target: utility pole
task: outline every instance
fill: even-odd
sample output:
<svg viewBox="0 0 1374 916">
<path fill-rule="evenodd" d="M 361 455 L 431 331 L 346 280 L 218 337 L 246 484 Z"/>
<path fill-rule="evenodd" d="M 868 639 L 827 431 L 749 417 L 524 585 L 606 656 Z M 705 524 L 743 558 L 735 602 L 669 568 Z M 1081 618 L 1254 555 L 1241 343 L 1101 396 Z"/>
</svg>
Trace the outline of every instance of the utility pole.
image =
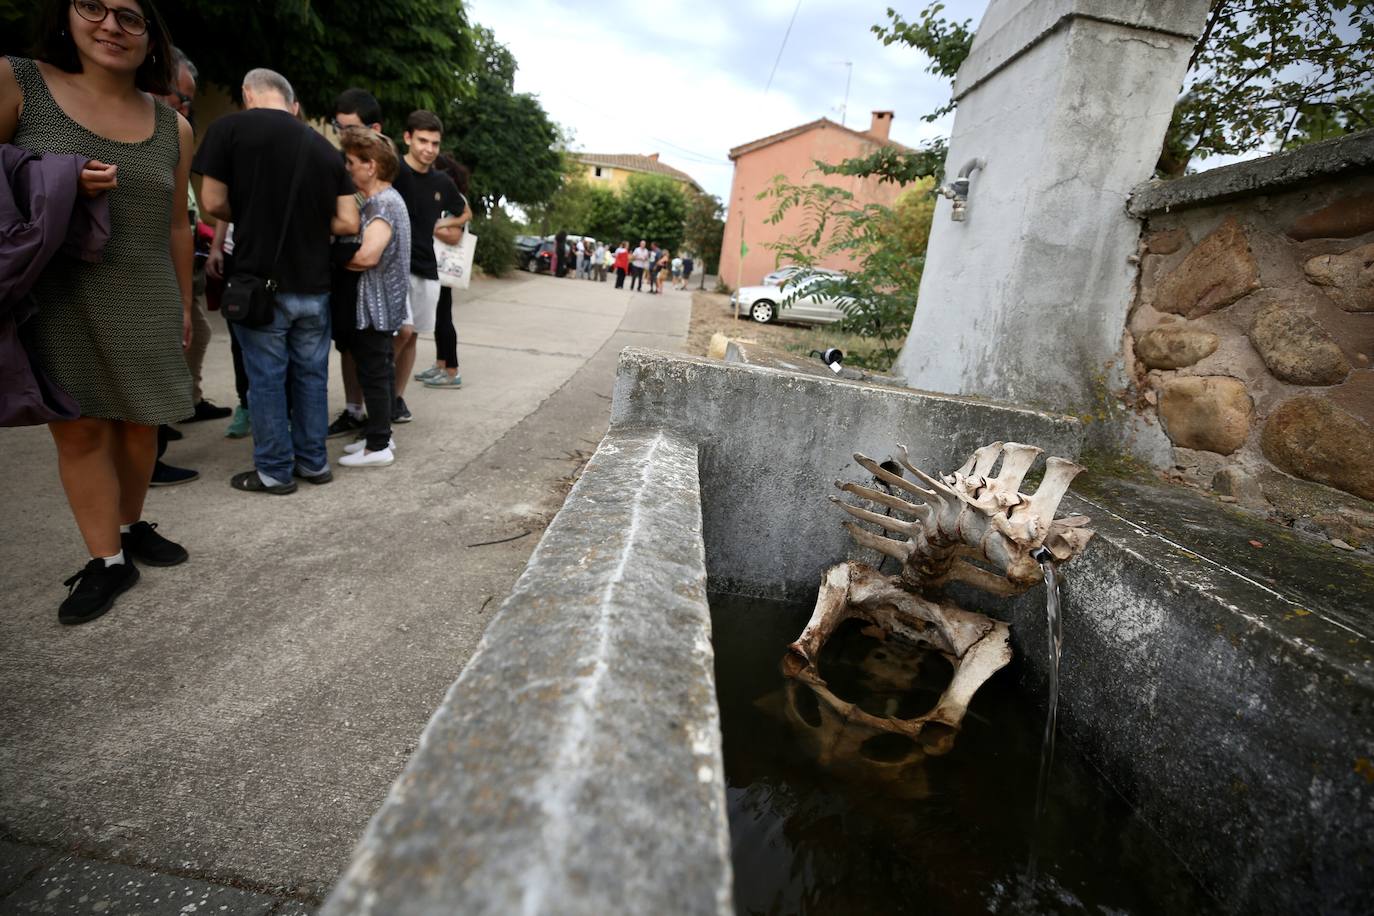
<svg viewBox="0 0 1374 916">
<path fill-rule="evenodd" d="M 841 125 L 846 127 L 847 105 L 852 78 L 853 62 L 849 61 L 840 62 L 847 68 L 847 73 L 844 97 L 843 103 L 841 107 Z"/>
</svg>

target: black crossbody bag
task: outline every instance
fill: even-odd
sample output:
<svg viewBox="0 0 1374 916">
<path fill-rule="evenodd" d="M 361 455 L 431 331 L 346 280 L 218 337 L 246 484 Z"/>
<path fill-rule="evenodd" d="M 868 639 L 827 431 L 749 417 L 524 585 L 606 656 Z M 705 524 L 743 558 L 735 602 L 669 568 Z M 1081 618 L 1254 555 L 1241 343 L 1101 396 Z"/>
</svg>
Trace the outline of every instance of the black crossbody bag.
<svg viewBox="0 0 1374 916">
<path fill-rule="evenodd" d="M 270 324 L 275 317 L 277 284 L 276 277 L 287 232 L 294 213 L 294 205 L 302 174 L 310 138 L 307 134 L 302 139 L 287 198 L 286 214 L 280 233 L 269 276 L 264 278 L 242 271 L 236 271 L 229 276 L 221 296 L 221 310 L 227 320 L 252 329 Z"/>
</svg>

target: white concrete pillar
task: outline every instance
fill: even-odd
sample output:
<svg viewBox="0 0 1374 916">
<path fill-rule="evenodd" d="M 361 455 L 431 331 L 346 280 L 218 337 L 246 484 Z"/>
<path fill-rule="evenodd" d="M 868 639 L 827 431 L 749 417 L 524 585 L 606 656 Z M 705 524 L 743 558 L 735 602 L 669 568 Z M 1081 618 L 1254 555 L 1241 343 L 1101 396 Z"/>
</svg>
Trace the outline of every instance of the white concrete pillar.
<svg viewBox="0 0 1374 916">
<path fill-rule="evenodd" d="M 972 175 L 964 222 L 951 221 L 952 202 L 942 199 L 936 208 L 915 320 L 895 369 L 914 388 L 979 396 L 1068 410 L 1092 404 L 1115 374 L 1135 273 L 1132 256 L 1140 228 L 1124 209 L 1130 189 L 1151 176 L 1193 46 L 1205 22 L 1209 0 L 992 0 L 953 88 L 958 105 L 946 166 L 951 181 L 965 162 L 977 158 L 987 164 Z"/>
</svg>

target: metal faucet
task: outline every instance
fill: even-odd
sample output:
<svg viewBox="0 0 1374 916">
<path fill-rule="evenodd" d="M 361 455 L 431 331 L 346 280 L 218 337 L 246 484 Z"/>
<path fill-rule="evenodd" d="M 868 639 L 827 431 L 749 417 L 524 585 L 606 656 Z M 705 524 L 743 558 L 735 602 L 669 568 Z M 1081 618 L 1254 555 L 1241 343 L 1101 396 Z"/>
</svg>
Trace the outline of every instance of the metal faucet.
<svg viewBox="0 0 1374 916">
<path fill-rule="evenodd" d="M 967 202 L 970 188 L 970 176 L 973 171 L 984 169 L 987 162 L 981 158 L 974 158 L 965 163 L 958 173 L 954 181 L 939 188 L 936 192 L 952 201 L 951 220 L 961 222 L 966 219 Z"/>
</svg>

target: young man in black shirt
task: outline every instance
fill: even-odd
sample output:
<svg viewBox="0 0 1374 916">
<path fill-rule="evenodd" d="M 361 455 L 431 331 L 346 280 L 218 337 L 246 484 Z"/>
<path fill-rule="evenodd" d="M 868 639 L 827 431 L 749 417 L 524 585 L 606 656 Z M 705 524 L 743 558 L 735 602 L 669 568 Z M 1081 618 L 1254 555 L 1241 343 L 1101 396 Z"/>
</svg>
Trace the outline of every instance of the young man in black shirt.
<svg viewBox="0 0 1374 916">
<path fill-rule="evenodd" d="M 411 319 L 397 335 L 395 347 L 396 403 L 392 419 L 396 423 L 409 422 L 412 418 L 403 396 L 416 359 L 416 333 L 434 331 L 440 289 L 433 243 L 436 238 L 447 244 L 458 244 L 462 235 L 461 220 L 465 204 L 452 179 L 433 168 L 442 137 L 442 122 L 431 112 L 417 109 L 408 116 L 403 138 L 408 148 L 393 186 L 405 201 L 410 216 L 412 245 L 409 307 Z"/>
<path fill-rule="evenodd" d="M 259 327 L 234 326 L 232 331 L 241 344 L 248 378 L 255 469 L 235 475 L 230 484 L 239 490 L 276 494 L 295 492 L 295 476 L 320 484 L 331 479 L 325 445 L 328 424 L 327 381 L 330 338 L 330 236 L 357 234 L 360 222 L 352 184 L 337 151 L 322 137 L 298 119 L 294 92 L 285 78 L 272 70 L 256 69 L 246 74 L 242 88 L 245 110 L 219 119 L 210 126 L 192 164 L 192 172 L 202 175 L 201 207 L 215 218 L 234 222 L 234 272 L 276 282 L 276 306 L 271 322 Z M 292 387 L 289 413 L 286 386 L 289 378 Z M 293 176 L 299 171 L 293 200 Z"/>
</svg>

